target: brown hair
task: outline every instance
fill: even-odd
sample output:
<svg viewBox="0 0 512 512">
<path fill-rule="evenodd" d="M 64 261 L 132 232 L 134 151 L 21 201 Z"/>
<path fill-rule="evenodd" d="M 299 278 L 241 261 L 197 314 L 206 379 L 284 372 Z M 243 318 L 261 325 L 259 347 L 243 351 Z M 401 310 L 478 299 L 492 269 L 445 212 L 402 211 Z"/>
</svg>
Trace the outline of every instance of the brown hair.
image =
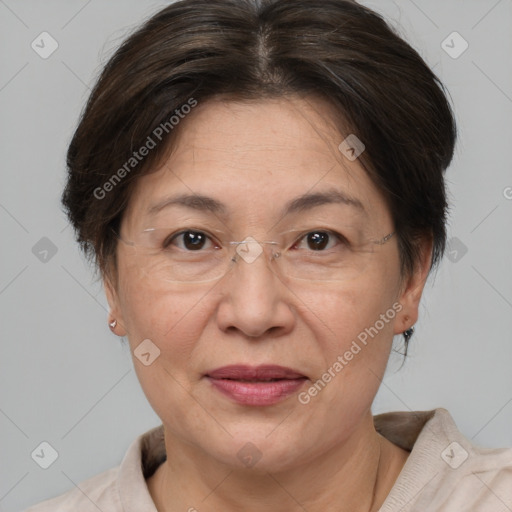
<svg viewBox="0 0 512 512">
<path fill-rule="evenodd" d="M 452 158 L 456 136 L 455 121 L 442 85 L 417 52 L 395 33 L 378 14 L 349 0 L 181 0 L 166 7 L 146 22 L 124 42 L 106 65 L 90 96 L 67 153 L 68 179 L 63 196 L 63 204 L 86 255 L 94 256 L 99 269 L 104 273 L 115 269 L 116 238 L 111 228 L 118 227 L 136 180 L 159 164 L 171 145 L 174 125 L 172 117 L 181 117 L 186 107 L 219 95 L 239 101 L 296 94 L 321 96 L 332 106 L 334 112 L 367 147 L 360 159 L 371 178 L 386 198 L 395 224 L 403 272 L 412 272 L 418 257 L 418 240 L 428 237 L 433 239 L 432 265 L 438 262 L 444 250 L 446 237 L 445 220 L 447 207 L 443 174 Z M 140 160 L 138 150 L 150 142 L 159 126 L 160 141 Z"/>
</svg>

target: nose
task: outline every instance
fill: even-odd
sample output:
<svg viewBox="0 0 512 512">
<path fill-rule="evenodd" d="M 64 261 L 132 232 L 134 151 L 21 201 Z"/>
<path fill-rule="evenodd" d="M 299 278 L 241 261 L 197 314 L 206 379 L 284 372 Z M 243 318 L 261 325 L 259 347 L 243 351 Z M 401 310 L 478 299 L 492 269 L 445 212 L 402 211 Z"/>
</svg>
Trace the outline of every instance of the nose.
<svg viewBox="0 0 512 512">
<path fill-rule="evenodd" d="M 271 266 L 272 250 L 256 250 L 254 245 L 244 252 L 247 247 L 240 247 L 238 254 L 235 258 L 235 262 L 223 281 L 222 286 L 222 298 L 217 309 L 217 321 L 220 329 L 226 332 L 231 331 L 237 331 L 250 338 L 259 338 L 265 336 L 277 336 L 289 333 L 293 328 L 295 321 L 294 309 L 292 305 L 293 295 L 286 284 Z"/>
</svg>

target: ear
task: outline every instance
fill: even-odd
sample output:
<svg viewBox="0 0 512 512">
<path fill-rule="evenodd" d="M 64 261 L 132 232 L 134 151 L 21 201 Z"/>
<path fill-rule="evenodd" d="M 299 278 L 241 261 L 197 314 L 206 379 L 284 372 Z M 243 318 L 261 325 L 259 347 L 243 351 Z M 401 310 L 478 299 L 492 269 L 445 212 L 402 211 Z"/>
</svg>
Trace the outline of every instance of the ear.
<svg viewBox="0 0 512 512">
<path fill-rule="evenodd" d="M 110 277 L 104 274 L 103 279 L 103 284 L 110 309 L 109 318 L 109 324 L 112 320 L 116 320 L 117 324 L 113 330 L 117 336 L 125 336 L 127 333 L 117 290 L 117 288 Z"/>
<path fill-rule="evenodd" d="M 394 334 L 400 334 L 414 325 L 418 319 L 418 315 L 419 305 L 423 291 L 430 269 L 432 258 L 432 251 L 433 243 L 431 238 L 421 241 L 420 256 L 412 273 L 405 277 L 398 300 L 403 307 L 397 316 L 394 326 Z"/>
</svg>

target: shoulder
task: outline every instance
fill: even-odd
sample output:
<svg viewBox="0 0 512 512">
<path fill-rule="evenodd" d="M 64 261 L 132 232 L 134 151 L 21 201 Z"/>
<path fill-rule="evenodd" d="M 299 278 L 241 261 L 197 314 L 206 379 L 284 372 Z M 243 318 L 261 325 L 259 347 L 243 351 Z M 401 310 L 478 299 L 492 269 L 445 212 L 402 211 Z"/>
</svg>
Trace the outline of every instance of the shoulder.
<svg viewBox="0 0 512 512">
<path fill-rule="evenodd" d="M 119 470 L 120 469 L 116 467 L 95 476 L 82 482 L 73 489 L 63 495 L 47 500 L 28 508 L 25 512 L 67 512 L 71 511 L 78 512 L 98 512 L 98 509 L 113 511 L 122 510 L 116 483 Z"/>
<path fill-rule="evenodd" d="M 161 425 L 136 438 L 128 449 L 119 467 L 108 470 L 74 486 L 72 490 L 58 497 L 40 503 L 29 508 L 24 512 L 96 512 L 100 511 L 109 512 L 157 512 L 148 489 L 146 480 L 166 457 L 163 430 Z"/>
<path fill-rule="evenodd" d="M 480 512 L 494 512 L 512 510 L 512 448 L 488 449 L 478 446 L 460 432 L 448 411 L 440 408 L 433 411 L 422 411 L 403 413 L 388 413 L 384 418 L 384 432 L 392 437 L 396 445 L 398 440 L 404 448 L 409 449 L 410 454 L 381 511 L 385 512 L 399 510 L 403 512 L 424 511 L 478 510 Z"/>
<path fill-rule="evenodd" d="M 455 505 L 466 504 L 476 507 L 482 512 L 490 512 L 507 511 L 512 509 L 512 448 L 489 449 L 480 447 L 460 434 L 459 438 L 451 442 L 442 452 L 441 457 L 445 463 L 444 478 L 447 483 L 453 482 L 452 489 L 446 488 L 447 502 Z"/>
</svg>

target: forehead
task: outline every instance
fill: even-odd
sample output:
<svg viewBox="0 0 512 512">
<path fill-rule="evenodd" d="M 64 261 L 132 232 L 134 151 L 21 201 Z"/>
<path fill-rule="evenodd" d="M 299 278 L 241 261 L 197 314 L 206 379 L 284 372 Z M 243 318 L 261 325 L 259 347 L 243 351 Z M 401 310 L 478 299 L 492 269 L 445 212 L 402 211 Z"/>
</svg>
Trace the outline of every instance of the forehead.
<svg viewBox="0 0 512 512">
<path fill-rule="evenodd" d="M 226 205 L 226 210 L 256 218 L 258 212 L 270 212 L 279 206 L 305 194 L 336 190 L 362 203 L 367 214 L 379 219 L 388 215 L 383 196 L 376 188 L 358 161 L 349 161 L 337 148 L 348 134 L 343 135 L 332 119 L 332 107 L 318 99 L 281 98 L 281 99 L 246 102 L 210 101 L 200 105 L 181 122 L 169 158 L 158 170 L 140 178 L 131 198 L 127 215 L 139 219 L 167 197 L 179 194 L 194 194 L 211 197 Z"/>
<path fill-rule="evenodd" d="M 210 161 L 235 166 L 235 170 L 254 169 L 270 172 L 281 170 L 291 170 L 294 165 L 300 169 L 305 165 L 310 166 L 313 157 L 317 162 L 316 168 L 330 166 L 341 159 L 337 147 L 341 141 L 341 137 L 332 120 L 329 107 L 319 100 L 292 98 L 282 98 L 270 100 L 245 102 L 211 101 L 198 107 L 181 127 L 170 163 L 177 169 L 183 164 L 190 170 Z"/>
</svg>

